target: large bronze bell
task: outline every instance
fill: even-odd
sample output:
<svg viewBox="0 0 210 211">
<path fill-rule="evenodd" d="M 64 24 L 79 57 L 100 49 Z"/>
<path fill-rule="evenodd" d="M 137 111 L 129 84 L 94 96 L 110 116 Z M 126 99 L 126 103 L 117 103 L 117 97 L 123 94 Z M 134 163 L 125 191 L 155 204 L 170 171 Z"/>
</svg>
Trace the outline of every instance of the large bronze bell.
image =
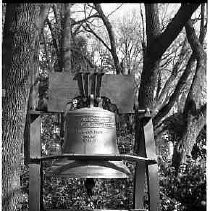
<svg viewBox="0 0 210 211">
<path fill-rule="evenodd" d="M 67 112 L 65 118 L 65 130 L 64 143 L 62 153 L 67 154 L 78 154 L 91 155 L 106 154 L 115 155 L 119 153 L 116 141 L 116 135 L 115 114 L 109 111 L 103 109 L 99 107 L 95 107 L 91 106 L 90 108 L 83 108 Z M 56 175 L 67 177 L 86 178 L 127 178 L 130 174 L 129 169 L 124 165 L 122 161 L 94 161 L 96 160 L 86 161 L 68 160 L 68 158 L 60 159 L 55 162 L 52 167 L 52 173 Z"/>
</svg>

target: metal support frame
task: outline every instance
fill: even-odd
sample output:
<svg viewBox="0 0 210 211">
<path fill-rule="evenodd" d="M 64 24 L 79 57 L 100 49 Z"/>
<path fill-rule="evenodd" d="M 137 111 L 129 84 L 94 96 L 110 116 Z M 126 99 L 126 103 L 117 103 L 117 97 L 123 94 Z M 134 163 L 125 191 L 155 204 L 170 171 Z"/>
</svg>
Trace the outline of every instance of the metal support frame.
<svg viewBox="0 0 210 211">
<path fill-rule="evenodd" d="M 29 210 L 32 211 L 41 211 L 42 209 L 42 162 L 38 160 L 34 161 L 30 160 L 32 159 L 41 156 L 41 142 L 40 138 L 41 132 L 41 120 L 39 112 L 38 114 L 34 113 L 35 114 L 29 114 L 29 129 L 30 133 L 29 140 L 29 147 L 30 145 L 29 152 L 29 180 Z"/>
<path fill-rule="evenodd" d="M 159 188 L 158 171 L 158 167 L 157 163 L 152 165 L 148 165 L 142 162 L 138 162 L 136 166 L 135 172 L 134 193 L 134 205 L 135 209 L 142 209 L 144 206 L 144 200 L 145 178 L 145 172 L 147 179 L 148 195 L 149 201 L 149 211 L 160 211 L 160 201 Z M 154 160 L 157 160 L 156 152 L 155 147 L 154 133 L 152 120 L 149 109 L 144 110 L 138 110 L 136 116 L 137 116 L 136 143 L 136 153 L 140 156 Z"/>
<path fill-rule="evenodd" d="M 149 194 L 149 211 L 160 211 L 159 198 L 159 189 L 158 172 L 157 159 L 155 149 L 153 129 L 152 121 L 150 116 L 146 111 L 142 116 L 142 112 L 138 116 L 138 120 L 140 124 L 139 132 L 141 140 L 139 140 L 137 149 L 138 155 L 129 155 L 125 154 L 115 155 L 94 155 L 72 154 L 66 154 L 44 157 L 41 156 L 41 142 L 40 138 L 41 130 L 41 116 L 42 112 L 30 112 L 30 136 L 29 145 L 30 147 L 29 152 L 30 156 L 29 163 L 29 211 L 39 211 L 43 210 L 42 203 L 42 162 L 48 160 L 60 158 L 66 158 L 74 160 L 96 160 L 113 161 L 126 160 L 132 162 L 136 162 L 136 167 L 134 185 L 134 210 L 139 211 L 145 211 L 143 202 L 144 190 L 145 172 L 147 177 L 148 190 Z M 54 209 L 54 211 L 59 210 L 61 211 L 63 209 Z"/>
<path fill-rule="evenodd" d="M 133 155 L 125 154 L 113 155 L 107 154 L 93 155 L 75 154 L 63 154 L 61 155 L 57 155 L 40 157 L 36 157 L 31 159 L 33 161 L 43 161 L 55 159 L 64 158 L 68 158 L 68 160 L 85 160 L 85 161 L 89 160 L 100 161 L 100 160 L 107 161 L 119 161 L 126 160 L 132 162 L 145 162 L 149 165 L 158 163 L 157 162 L 155 159 L 151 159 L 143 157 Z"/>
<path fill-rule="evenodd" d="M 43 157 L 41 155 L 41 142 L 40 138 L 41 132 L 41 115 L 43 112 L 32 111 L 29 115 L 30 122 L 29 127 L 30 134 L 29 139 L 29 197 L 29 211 L 39 211 L 43 210 L 42 203 L 42 162 L 47 160 L 61 158 L 68 158 L 74 160 L 95 160 L 114 161 L 125 160 L 133 162 L 136 162 L 136 168 L 134 182 L 134 210 L 139 211 L 145 211 L 143 202 L 145 183 L 145 174 L 146 172 L 149 197 L 149 211 L 160 211 L 160 205 L 158 173 L 157 159 L 156 155 L 154 137 L 152 120 L 150 115 L 149 110 L 139 110 L 136 115 L 138 118 L 138 127 L 136 131 L 138 131 L 137 138 L 136 140 L 137 144 L 136 151 L 137 155 L 129 155 L 125 154 L 115 155 L 92 155 L 70 154 L 64 154 L 55 156 Z M 54 211 L 59 210 L 61 211 L 63 209 L 54 209 Z"/>
</svg>

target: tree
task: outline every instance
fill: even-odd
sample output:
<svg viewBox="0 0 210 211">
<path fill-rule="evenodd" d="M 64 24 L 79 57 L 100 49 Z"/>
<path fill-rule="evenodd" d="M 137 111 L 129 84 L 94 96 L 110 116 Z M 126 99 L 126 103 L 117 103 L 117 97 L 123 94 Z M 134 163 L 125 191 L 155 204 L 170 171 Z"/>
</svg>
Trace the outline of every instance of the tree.
<svg viewBox="0 0 210 211">
<path fill-rule="evenodd" d="M 19 203 L 21 199 L 20 196 L 20 176 L 21 172 L 20 167 L 21 156 L 23 141 L 23 136 L 26 119 L 27 107 L 30 91 L 34 78 L 37 73 L 37 55 L 38 57 L 37 39 L 48 9 L 48 5 L 30 4 L 7 4 L 6 9 L 5 21 L 3 35 L 3 65 L 2 76 L 3 88 L 5 91 L 5 95 L 2 104 L 2 148 L 3 146 L 2 155 L 2 189 L 3 193 L 2 198 L 2 206 L 3 210 L 18 210 Z"/>
<path fill-rule="evenodd" d="M 114 67 L 117 74 L 123 73 L 122 72 L 122 67 L 121 67 L 117 53 L 117 51 L 115 35 L 111 22 L 109 20 L 108 16 L 105 15 L 102 9 L 100 4 L 93 3 L 95 4 L 91 5 L 91 4 L 84 5 L 84 10 L 85 18 L 74 23 L 74 25 L 78 24 L 76 31 L 78 31 L 81 26 L 82 26 L 85 31 L 92 34 L 101 42 L 111 55 L 113 60 Z M 101 20 L 108 36 L 108 39 L 104 39 L 104 36 L 101 34 L 99 35 L 94 28 L 99 28 L 98 26 L 96 27 L 93 23 L 95 19 L 96 18 L 98 19 L 96 20 Z M 87 16 L 88 7 L 92 9 L 91 10 Z M 97 12 L 93 14 L 92 13 L 93 8 Z M 107 53 L 105 53 L 105 57 L 107 57 Z"/>
<path fill-rule="evenodd" d="M 68 4 L 61 4 L 57 5 L 55 4 L 52 6 L 53 12 L 51 19 L 51 21 L 48 16 L 46 21 L 51 33 L 52 41 L 56 54 L 56 60 L 53 67 L 54 71 L 62 72 L 63 71 L 68 72 L 71 65 L 71 41 L 72 43 L 71 36 L 71 20 L 70 18 L 71 14 L 70 10 L 72 5 L 71 3 L 66 3 Z M 45 38 L 45 35 L 43 35 L 44 40 L 46 40 L 44 43 L 46 49 L 47 42 L 48 38 Z M 48 57 L 48 63 L 49 61 L 49 55 Z M 44 51 L 47 53 L 47 50 Z"/>
<path fill-rule="evenodd" d="M 172 21 L 168 25 L 164 32 L 161 33 L 160 28 L 158 12 L 158 4 L 145 4 L 146 22 L 147 45 L 146 49 L 146 53 L 144 57 L 143 68 L 139 92 L 139 108 L 143 108 L 147 107 L 153 110 L 154 108 L 154 93 L 157 87 L 157 73 L 159 62 L 160 64 L 161 57 L 166 50 L 181 31 L 185 24 L 191 16 L 193 12 L 197 9 L 199 5 L 195 4 L 189 4 L 191 5 L 186 4 L 182 5 L 178 12 Z"/>
<path fill-rule="evenodd" d="M 103 22 L 106 27 L 109 37 L 110 43 L 111 48 L 109 48 L 113 58 L 116 70 L 116 73 L 119 74 L 122 72 L 121 67 L 119 63 L 119 60 L 116 52 L 116 48 L 114 32 L 113 31 L 112 26 L 107 17 L 105 16 L 101 7 L 100 4 L 94 4 L 95 6 L 95 8 L 101 18 Z"/>
<path fill-rule="evenodd" d="M 76 24 L 80 25 L 71 17 L 71 9 L 73 5 L 72 3 L 70 4 L 53 4 L 50 16 L 46 20 L 46 24 L 44 29 L 43 38 L 43 47 L 42 49 L 43 55 L 42 59 L 44 63 L 46 59 L 50 70 L 58 72 L 67 71 L 74 73 L 82 69 L 86 69 L 88 67 L 93 68 L 94 66 L 91 61 L 87 52 L 86 44 L 87 44 L 86 38 L 80 34 L 79 28 Z M 53 48 L 49 48 L 50 45 Z"/>
<path fill-rule="evenodd" d="M 190 156 L 194 145 L 198 136 L 200 132 L 204 127 L 206 123 L 206 103 L 202 103 L 202 95 L 204 86 L 199 85 L 205 83 L 205 79 L 206 75 L 205 73 L 206 69 L 206 54 L 203 48 L 201 43 L 197 37 L 194 30 L 191 19 L 186 24 L 185 28 L 187 33 L 188 40 L 190 44 L 193 51 L 192 55 L 197 61 L 195 73 L 189 92 L 187 96 L 183 113 L 183 119 L 185 119 L 185 124 L 184 126 L 185 130 L 184 130 L 181 138 L 177 144 L 176 143 L 173 159 L 175 168 L 178 168 L 182 160 L 185 161 L 187 155 Z M 201 32 L 201 36 L 203 36 L 202 34 Z"/>
<path fill-rule="evenodd" d="M 146 22 L 147 46 L 145 56 L 144 54 L 143 71 L 141 76 L 141 80 L 139 92 L 139 108 L 150 108 L 154 112 L 153 115 L 155 125 L 159 123 L 168 113 L 175 103 L 180 93 L 181 89 L 186 82 L 189 75 L 192 71 L 192 69 L 194 62 L 194 58 L 191 56 L 185 69 L 181 77 L 178 82 L 174 91 L 171 95 L 166 105 L 162 104 L 162 106 L 155 103 L 155 95 L 157 91 L 158 83 L 158 70 L 162 56 L 166 50 L 178 35 L 181 31 L 184 26 L 188 26 L 188 40 L 192 48 L 195 49 L 195 45 L 193 48 L 193 42 L 189 40 L 189 27 L 187 23 L 194 11 L 198 8 L 199 4 L 183 4 L 180 8 L 176 15 L 167 26 L 165 30 L 161 32 L 160 28 L 158 10 L 158 4 L 145 4 Z M 201 115 L 203 117 L 194 125 L 193 129 L 198 126 L 199 122 L 202 125 L 198 128 L 193 142 L 195 143 L 195 138 L 199 133 L 203 126 L 203 122 L 205 118 L 202 110 Z M 184 143 L 189 144 L 189 139 L 182 137 L 181 140 L 182 145 L 179 144 L 179 151 L 185 152 L 187 145 L 183 144 Z M 200 54 L 198 54 L 200 59 L 199 66 L 204 69 L 205 57 L 202 48 L 200 47 Z M 198 93 L 201 93 L 198 86 L 194 85 L 193 86 L 194 82 L 193 82 L 191 88 L 194 87 L 193 93 L 197 93 L 197 95 L 194 95 L 194 100 L 200 98 Z M 195 75 L 193 81 L 199 81 L 204 80 L 204 75 L 201 76 L 201 70 L 199 75 Z M 195 119 L 195 117 L 188 120 L 186 127 L 191 124 L 190 128 L 192 128 L 192 123 Z M 190 109 L 193 104 L 188 104 L 188 100 L 185 105 L 189 105 L 184 108 Z M 186 130 L 192 139 L 193 131 Z M 181 161 L 179 157 L 178 167 Z M 189 95 L 192 95 L 190 90 Z M 194 37 L 194 44 L 195 42 L 195 35 Z M 205 111 L 205 105 L 203 108 Z M 191 33 L 193 32 L 191 29 Z M 199 82 L 195 82 L 196 84 Z"/>
<path fill-rule="evenodd" d="M 139 21 L 140 17 L 137 13 L 137 11 L 132 11 L 128 13 L 127 13 L 123 16 L 122 20 L 119 19 L 116 29 L 117 50 L 119 53 L 121 58 L 122 73 L 125 74 L 131 74 L 139 73 L 139 71 L 142 67 L 142 32 L 143 24 Z"/>
</svg>

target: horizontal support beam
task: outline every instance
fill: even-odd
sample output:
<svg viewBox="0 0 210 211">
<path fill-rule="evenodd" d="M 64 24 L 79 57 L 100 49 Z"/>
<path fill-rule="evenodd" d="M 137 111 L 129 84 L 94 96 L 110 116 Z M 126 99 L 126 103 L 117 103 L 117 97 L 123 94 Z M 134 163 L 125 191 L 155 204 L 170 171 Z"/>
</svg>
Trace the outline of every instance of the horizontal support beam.
<svg viewBox="0 0 210 211">
<path fill-rule="evenodd" d="M 93 155 L 75 154 L 63 154 L 61 155 L 57 155 L 42 157 L 39 158 L 39 157 L 31 159 L 31 161 L 41 160 L 42 161 L 50 160 L 52 159 L 67 158 L 70 160 L 94 160 L 113 161 L 117 161 L 126 160 L 132 162 L 145 162 L 149 165 L 158 163 L 157 162 L 156 160 L 147 158 L 134 155 L 123 154 L 115 155 L 99 154 L 101 155 Z"/>
<path fill-rule="evenodd" d="M 52 111 L 50 112 L 44 111 L 30 110 L 29 109 L 29 114 L 36 115 L 40 115 L 44 114 L 43 115 L 47 114 L 51 114 L 54 115 L 52 114 L 65 113 L 63 112 L 55 112 L 57 111 L 53 112 Z"/>
</svg>

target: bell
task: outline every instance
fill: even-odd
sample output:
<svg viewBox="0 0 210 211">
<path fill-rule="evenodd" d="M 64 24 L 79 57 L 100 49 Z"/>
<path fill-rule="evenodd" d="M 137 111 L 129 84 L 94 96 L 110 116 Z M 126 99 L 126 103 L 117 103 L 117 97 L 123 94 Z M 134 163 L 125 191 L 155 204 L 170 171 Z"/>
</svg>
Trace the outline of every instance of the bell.
<svg viewBox="0 0 210 211">
<path fill-rule="evenodd" d="M 103 154 L 113 155 L 119 154 L 119 152 L 116 141 L 116 135 L 115 114 L 109 111 L 103 109 L 99 107 L 91 107 L 89 108 L 83 108 L 67 112 L 65 118 L 65 128 L 64 143 L 62 153 L 67 154 L 101 155 L 99 154 Z M 124 165 L 122 161 L 97 161 L 91 160 L 87 161 L 81 160 L 70 160 L 67 158 L 62 158 L 54 162 L 52 168 L 52 174 L 59 176 L 65 177 L 86 178 L 128 178 L 130 172 L 128 168 Z"/>
</svg>

